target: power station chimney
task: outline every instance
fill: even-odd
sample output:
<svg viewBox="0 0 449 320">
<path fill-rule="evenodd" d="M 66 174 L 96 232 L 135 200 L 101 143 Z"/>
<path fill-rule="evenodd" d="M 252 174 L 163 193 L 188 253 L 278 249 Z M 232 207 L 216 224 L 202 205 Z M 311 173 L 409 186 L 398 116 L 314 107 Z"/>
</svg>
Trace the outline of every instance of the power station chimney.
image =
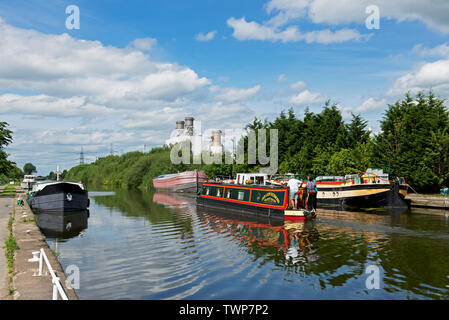
<svg viewBox="0 0 449 320">
<path fill-rule="evenodd" d="M 189 136 L 193 136 L 194 130 L 193 126 L 194 118 L 192 117 L 186 117 L 185 120 L 185 124 L 186 134 Z"/>
</svg>

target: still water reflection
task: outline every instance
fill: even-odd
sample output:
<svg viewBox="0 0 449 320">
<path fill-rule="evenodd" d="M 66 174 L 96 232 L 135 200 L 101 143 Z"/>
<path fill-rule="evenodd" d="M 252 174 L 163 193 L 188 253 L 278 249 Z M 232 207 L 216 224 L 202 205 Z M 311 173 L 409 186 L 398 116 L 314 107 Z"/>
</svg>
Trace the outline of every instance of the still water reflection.
<svg viewBox="0 0 449 320">
<path fill-rule="evenodd" d="M 184 195 L 121 190 L 114 193 L 90 192 L 91 204 L 88 228 L 68 236 L 47 234 L 47 240 L 52 248 L 58 245 L 59 259 L 64 268 L 74 263 L 80 270 L 80 289 L 76 291 L 81 299 L 449 299 L 449 218 L 443 213 L 429 215 L 427 211 L 383 214 L 321 210 L 317 221 L 280 223 L 267 220 L 253 220 L 221 211 L 201 210 L 196 207 L 194 199 Z M 367 289 L 365 282 L 369 275 L 364 272 L 369 265 L 376 265 L 380 271 L 380 289 Z"/>
</svg>

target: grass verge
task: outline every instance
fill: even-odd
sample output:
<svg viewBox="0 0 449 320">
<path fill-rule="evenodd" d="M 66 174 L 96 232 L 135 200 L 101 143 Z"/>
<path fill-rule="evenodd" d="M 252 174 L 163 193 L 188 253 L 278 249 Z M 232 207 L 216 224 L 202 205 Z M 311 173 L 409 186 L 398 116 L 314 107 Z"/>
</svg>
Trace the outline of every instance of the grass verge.
<svg viewBox="0 0 449 320">
<path fill-rule="evenodd" d="M 9 220 L 8 221 L 8 225 L 9 235 L 5 242 L 6 256 L 8 265 L 9 283 L 9 294 L 13 294 L 15 290 L 14 291 L 13 284 L 13 274 L 14 256 L 14 252 L 19 249 L 19 247 L 13 234 L 13 226 L 15 215 L 15 207 L 13 207 L 13 211 L 10 214 Z"/>
</svg>

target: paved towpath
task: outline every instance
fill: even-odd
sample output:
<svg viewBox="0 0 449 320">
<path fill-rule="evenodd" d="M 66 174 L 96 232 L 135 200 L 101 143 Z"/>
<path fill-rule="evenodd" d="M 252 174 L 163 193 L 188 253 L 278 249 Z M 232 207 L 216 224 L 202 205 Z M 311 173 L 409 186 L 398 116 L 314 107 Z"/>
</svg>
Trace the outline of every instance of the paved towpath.
<svg viewBox="0 0 449 320">
<path fill-rule="evenodd" d="M 16 188 L 17 192 L 17 198 L 13 196 L 8 197 L 0 196 L 0 299 L 29 300 L 52 300 L 53 290 L 51 277 L 45 265 L 42 276 L 36 276 L 38 269 L 38 263 L 29 261 L 32 256 L 32 252 L 38 251 L 43 248 L 54 271 L 60 279 L 65 292 L 70 300 L 74 300 L 78 299 L 75 291 L 67 286 L 64 272 L 59 262 L 45 241 L 45 237 L 41 232 L 35 221 L 34 215 L 26 202 L 24 206 L 15 205 L 16 200 L 24 197 L 23 192 L 20 188 Z M 15 209 L 15 217 L 13 225 L 13 234 L 19 248 L 14 252 L 13 279 L 12 288 L 14 294 L 9 294 L 10 283 L 8 274 L 7 261 L 4 248 L 5 241 L 9 234 L 8 226 L 9 214 Z M 3 188 L 0 186 L 0 193 Z"/>
<path fill-rule="evenodd" d="M 9 197 L 2 196 L 0 199 L 0 300 L 6 299 L 10 299 L 9 292 L 9 288 L 8 271 L 6 255 L 4 245 L 7 238 L 9 234 L 8 227 L 9 214 L 13 209 L 13 203 L 14 199 L 13 196 Z M 3 191 L 4 187 L 0 187 L 0 193 Z"/>
</svg>

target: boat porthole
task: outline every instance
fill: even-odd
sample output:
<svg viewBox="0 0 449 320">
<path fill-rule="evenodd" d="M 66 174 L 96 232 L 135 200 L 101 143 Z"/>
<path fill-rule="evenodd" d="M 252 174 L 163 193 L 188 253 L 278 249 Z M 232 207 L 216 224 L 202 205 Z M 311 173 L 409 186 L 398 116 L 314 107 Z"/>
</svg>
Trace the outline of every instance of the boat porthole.
<svg viewBox="0 0 449 320">
<path fill-rule="evenodd" d="M 71 222 L 68 222 L 66 226 L 66 231 L 70 231 L 70 230 L 72 226 Z"/>
<path fill-rule="evenodd" d="M 72 197 L 73 198 L 71 194 L 69 193 L 67 193 L 66 197 L 67 201 L 72 201 Z"/>
</svg>

